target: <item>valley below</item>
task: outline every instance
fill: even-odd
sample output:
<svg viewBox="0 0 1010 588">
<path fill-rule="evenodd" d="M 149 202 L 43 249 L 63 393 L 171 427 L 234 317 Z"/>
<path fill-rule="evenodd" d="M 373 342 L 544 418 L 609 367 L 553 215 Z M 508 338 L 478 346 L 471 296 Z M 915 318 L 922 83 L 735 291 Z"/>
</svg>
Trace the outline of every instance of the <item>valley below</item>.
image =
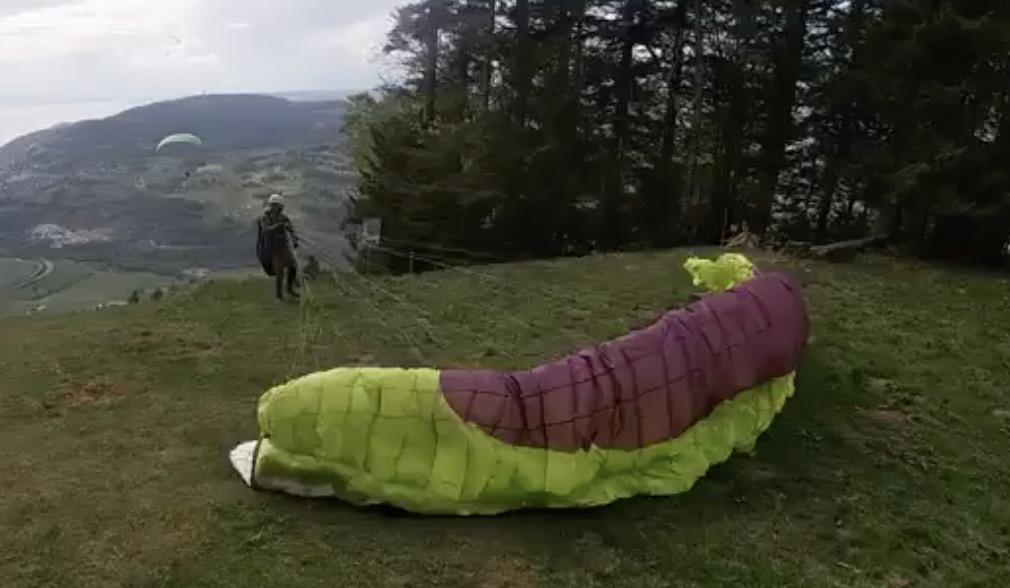
<svg viewBox="0 0 1010 588">
<path fill-rule="evenodd" d="M 238 95 L 194 97 L 146 105 L 104 119 L 59 125 L 20 137 L 0 147 L 0 304 L 0 312 L 83 307 L 125 299 L 132 292 L 218 272 L 255 268 L 255 221 L 270 194 L 282 193 L 295 226 L 327 249 L 327 257 L 340 258 L 346 246 L 342 229 L 348 192 L 355 180 L 341 134 L 346 101 L 295 101 L 270 96 Z M 191 131 L 203 144 L 165 151 L 155 148 L 163 136 Z M 38 268 L 49 269 L 44 277 L 33 274 Z"/>
</svg>

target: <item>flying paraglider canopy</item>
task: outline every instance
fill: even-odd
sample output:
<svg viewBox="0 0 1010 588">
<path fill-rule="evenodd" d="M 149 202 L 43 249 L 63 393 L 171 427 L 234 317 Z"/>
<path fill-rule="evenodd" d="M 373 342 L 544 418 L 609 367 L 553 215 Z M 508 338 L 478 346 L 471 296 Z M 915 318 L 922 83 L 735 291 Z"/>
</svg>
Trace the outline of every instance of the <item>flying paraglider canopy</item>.
<svg viewBox="0 0 1010 588">
<path fill-rule="evenodd" d="M 195 135 L 188 133 L 178 133 L 167 136 L 160 141 L 156 148 L 156 152 L 161 152 L 166 146 L 174 144 L 188 144 L 196 146 L 202 146 L 203 144 L 202 140 Z"/>
</svg>

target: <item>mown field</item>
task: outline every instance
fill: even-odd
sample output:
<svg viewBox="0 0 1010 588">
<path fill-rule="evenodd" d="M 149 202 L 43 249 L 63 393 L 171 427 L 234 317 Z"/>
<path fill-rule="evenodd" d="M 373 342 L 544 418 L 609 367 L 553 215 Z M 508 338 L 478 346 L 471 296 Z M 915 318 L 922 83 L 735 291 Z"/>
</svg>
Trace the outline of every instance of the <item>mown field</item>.
<svg viewBox="0 0 1010 588">
<path fill-rule="evenodd" d="M 748 587 L 994 587 L 1010 585 L 1010 286 L 1006 275 L 964 272 L 878 260 L 834 266 L 761 260 L 799 273 L 806 282 L 815 336 L 799 374 L 797 394 L 758 444 L 755 456 L 738 456 L 709 472 L 691 491 L 676 497 L 626 500 L 598 510 L 523 513 L 491 518 L 427 518 L 252 492 L 233 473 L 226 455 L 235 444 L 256 436 L 255 406 L 262 390 L 293 375 L 336 364 L 527 366 L 653 320 L 665 308 L 683 303 L 693 290 L 681 268 L 684 251 L 465 269 L 398 278 L 347 277 L 313 282 L 303 305 L 275 303 L 264 280 L 219 281 L 154 302 L 94 313 L 10 318 L 0 321 L 0 572 L 4 586 L 280 587 Z"/>
<path fill-rule="evenodd" d="M 148 291 L 169 285 L 174 281 L 163 276 L 139 272 L 122 272 L 70 261 L 27 260 L 0 258 L 0 315 L 24 314 L 38 312 L 63 312 L 90 309 L 100 304 L 126 301 L 133 291 Z"/>
<path fill-rule="evenodd" d="M 21 284 L 37 275 L 45 269 L 41 262 L 29 260 L 9 258 L 0 258 L 0 291 L 9 287 L 12 288 Z"/>
</svg>

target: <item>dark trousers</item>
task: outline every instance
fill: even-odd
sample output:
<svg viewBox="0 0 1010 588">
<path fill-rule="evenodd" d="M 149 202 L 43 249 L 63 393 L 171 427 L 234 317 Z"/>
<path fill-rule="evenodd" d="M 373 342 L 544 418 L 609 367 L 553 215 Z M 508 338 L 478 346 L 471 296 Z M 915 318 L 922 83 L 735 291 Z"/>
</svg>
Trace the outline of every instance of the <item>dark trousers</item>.
<svg viewBox="0 0 1010 588">
<path fill-rule="evenodd" d="M 293 264 L 283 268 L 275 274 L 275 293 L 277 297 L 282 297 L 283 293 L 282 289 L 286 276 L 287 293 L 295 293 L 294 289 L 297 279 L 297 267 Z"/>
<path fill-rule="evenodd" d="M 297 264 L 291 251 L 287 247 L 283 247 L 273 256 L 272 263 L 275 274 L 274 278 L 275 282 L 275 293 L 278 298 L 282 297 L 284 286 L 286 280 L 286 288 L 288 293 L 294 293 L 294 289 L 297 281 L 298 271 Z"/>
</svg>

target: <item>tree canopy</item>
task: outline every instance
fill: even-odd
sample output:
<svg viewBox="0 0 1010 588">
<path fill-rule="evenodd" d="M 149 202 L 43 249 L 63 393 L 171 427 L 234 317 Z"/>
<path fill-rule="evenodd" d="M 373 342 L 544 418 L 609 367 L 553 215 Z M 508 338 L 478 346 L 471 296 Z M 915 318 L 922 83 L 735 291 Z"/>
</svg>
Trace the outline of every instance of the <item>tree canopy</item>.
<svg viewBox="0 0 1010 588">
<path fill-rule="evenodd" d="M 996 0 L 423 0 L 400 7 L 384 50 L 403 64 L 405 75 L 379 95 L 356 97 L 349 124 L 360 177 L 353 214 L 382 218 L 384 236 L 396 241 L 531 257 L 718 242 L 743 224 L 766 240 L 828 241 L 882 232 L 919 253 L 976 261 L 996 260 L 1010 224 L 1010 4 Z"/>
</svg>

